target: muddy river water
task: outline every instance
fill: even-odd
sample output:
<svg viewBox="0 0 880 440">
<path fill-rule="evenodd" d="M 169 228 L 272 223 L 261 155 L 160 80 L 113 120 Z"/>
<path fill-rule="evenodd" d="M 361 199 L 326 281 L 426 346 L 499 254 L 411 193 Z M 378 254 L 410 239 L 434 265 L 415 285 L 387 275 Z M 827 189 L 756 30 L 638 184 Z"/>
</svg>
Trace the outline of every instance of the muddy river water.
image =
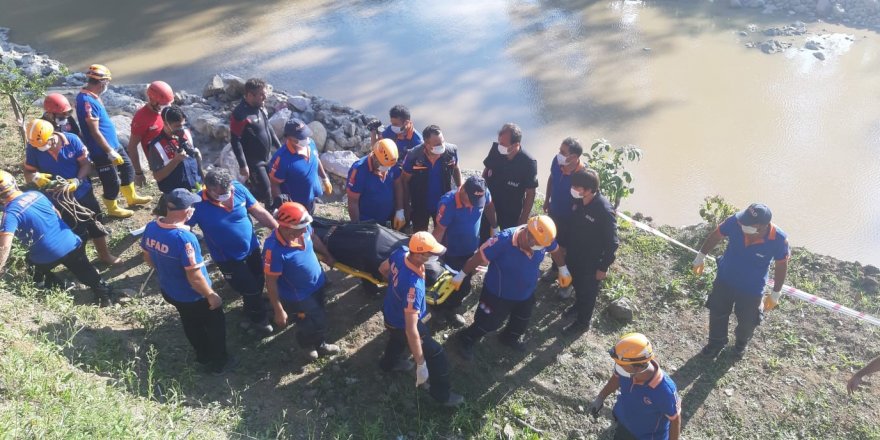
<svg viewBox="0 0 880 440">
<path fill-rule="evenodd" d="M 145 82 L 163 78 L 175 87 L 198 91 L 211 74 L 225 71 L 244 77 L 258 75 L 289 91 L 305 90 L 381 116 L 397 102 L 409 105 L 419 128 L 433 122 L 443 127 L 447 140 L 460 146 L 465 167 L 478 168 L 501 123 L 514 120 L 524 128 L 524 146 L 538 158 L 543 189 L 551 160 L 563 137 L 573 135 L 587 141 L 601 136 L 617 144 L 636 144 L 644 150 L 644 160 L 634 168 L 637 192 L 622 207 L 652 215 L 659 222 L 678 225 L 697 222 L 699 205 L 706 195 L 719 194 L 740 207 L 757 200 L 770 205 L 780 226 L 791 234 L 793 244 L 849 260 L 880 264 L 880 36 L 876 33 L 820 23 L 808 23 L 809 32 L 823 35 L 826 59 L 821 61 L 802 48 L 808 36 L 793 37 L 794 46 L 785 53 L 770 55 L 745 47 L 746 42 L 766 40 L 759 30 L 788 23 L 793 19 L 728 8 L 711 2 L 430 0 L 344 1 L 164 1 L 143 2 L 42 0 L 38 2 L 0 0 L 0 26 L 12 27 L 11 40 L 31 45 L 78 70 L 95 61 L 109 65 L 117 82 Z M 759 31 L 742 35 L 751 23 Z"/>
</svg>

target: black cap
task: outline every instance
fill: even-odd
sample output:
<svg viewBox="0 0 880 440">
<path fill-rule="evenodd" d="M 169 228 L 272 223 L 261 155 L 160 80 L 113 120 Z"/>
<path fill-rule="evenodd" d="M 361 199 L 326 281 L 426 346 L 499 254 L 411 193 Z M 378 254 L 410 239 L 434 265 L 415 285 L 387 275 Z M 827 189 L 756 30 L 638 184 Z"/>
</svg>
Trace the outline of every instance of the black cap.
<svg viewBox="0 0 880 440">
<path fill-rule="evenodd" d="M 202 199 L 199 196 L 182 188 L 177 188 L 166 194 L 165 199 L 167 204 L 168 210 L 183 210 L 188 208 Z"/>
<path fill-rule="evenodd" d="M 772 214 L 770 210 L 766 205 L 758 203 L 754 203 L 744 210 L 736 214 L 736 217 L 740 224 L 747 226 L 762 225 L 769 224 L 772 218 Z"/>
<path fill-rule="evenodd" d="M 475 207 L 483 208 L 486 203 L 486 194 L 487 192 L 485 180 L 479 176 L 472 176 L 467 179 L 463 185 L 465 192 L 469 198 L 471 204 Z"/>
<path fill-rule="evenodd" d="M 285 124 L 283 132 L 284 136 L 290 136 L 295 138 L 299 140 L 304 140 L 311 136 L 312 132 L 310 128 L 302 120 L 295 118 L 290 118 Z"/>
</svg>

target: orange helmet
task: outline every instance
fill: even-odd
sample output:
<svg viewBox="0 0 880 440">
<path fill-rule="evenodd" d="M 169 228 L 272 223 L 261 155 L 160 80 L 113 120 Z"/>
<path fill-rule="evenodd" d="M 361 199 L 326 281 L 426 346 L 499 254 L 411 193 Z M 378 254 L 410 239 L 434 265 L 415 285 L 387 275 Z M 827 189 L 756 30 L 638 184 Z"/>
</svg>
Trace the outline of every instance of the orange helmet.
<svg viewBox="0 0 880 440">
<path fill-rule="evenodd" d="M 622 336 L 618 342 L 608 351 L 615 362 L 619 365 L 643 364 L 655 358 L 652 346 L 650 342 L 646 336 L 640 333 L 629 333 Z"/>
<path fill-rule="evenodd" d="M 42 119 L 34 119 L 28 123 L 26 130 L 28 143 L 34 147 L 39 149 L 47 145 L 48 142 L 54 133 L 54 127 L 51 123 Z"/>
<path fill-rule="evenodd" d="M 13 176 L 9 173 L 5 171 L 0 170 L 0 200 L 5 201 L 9 200 L 13 196 L 17 193 L 17 185 L 15 180 Z"/>
<path fill-rule="evenodd" d="M 274 217 L 278 222 L 281 227 L 296 229 L 304 229 L 308 224 L 312 222 L 312 218 L 306 209 L 302 204 L 295 202 L 285 202 L 274 212 Z"/>
<path fill-rule="evenodd" d="M 68 100 L 62 95 L 58 93 L 51 93 L 44 98 L 43 105 L 44 109 L 46 112 L 58 114 L 69 112 L 72 108 Z"/>
<path fill-rule="evenodd" d="M 438 255 L 445 253 L 446 248 L 437 241 L 434 236 L 426 231 L 420 231 L 411 236 L 408 247 L 412 253 L 429 253 Z"/>
<path fill-rule="evenodd" d="M 112 78 L 111 72 L 106 66 L 99 64 L 93 64 L 87 69 L 86 76 L 93 79 L 102 80 L 111 80 Z"/>
<path fill-rule="evenodd" d="M 383 166 L 390 167 L 396 164 L 399 156 L 398 149 L 394 141 L 390 139 L 382 139 L 373 144 L 372 153 L 377 159 L 380 165 Z"/>
<path fill-rule="evenodd" d="M 557 232 L 555 223 L 549 216 L 543 215 L 539 215 L 530 218 L 527 223 L 527 228 L 529 232 L 536 241 L 538 245 L 546 247 L 550 245 L 556 237 Z"/>
<path fill-rule="evenodd" d="M 174 99 L 173 91 L 170 85 L 163 81 L 153 81 L 148 87 L 146 93 L 149 100 L 156 102 L 160 105 L 169 105 Z"/>
</svg>

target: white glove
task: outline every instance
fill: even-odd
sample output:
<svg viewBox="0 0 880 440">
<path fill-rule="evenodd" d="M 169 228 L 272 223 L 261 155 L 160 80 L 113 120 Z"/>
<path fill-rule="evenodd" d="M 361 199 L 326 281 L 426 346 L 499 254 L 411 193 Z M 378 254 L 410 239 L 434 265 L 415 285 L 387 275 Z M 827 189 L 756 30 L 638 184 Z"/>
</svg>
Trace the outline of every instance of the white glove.
<svg viewBox="0 0 880 440">
<path fill-rule="evenodd" d="M 705 262 L 706 254 L 700 252 L 695 258 L 692 263 L 692 272 L 697 275 L 701 275 L 703 273 L 705 266 Z"/>
<path fill-rule="evenodd" d="M 429 376 L 429 372 L 427 366 L 425 362 L 417 365 L 416 372 L 416 385 L 417 387 L 427 382 Z"/>
<path fill-rule="evenodd" d="M 496 226 L 496 227 L 491 229 L 490 233 L 490 237 L 493 237 L 499 234 L 501 230 L 500 226 Z"/>
<path fill-rule="evenodd" d="M 572 276 L 566 265 L 558 267 L 558 280 L 559 287 L 564 288 L 568 287 L 572 281 Z"/>
<path fill-rule="evenodd" d="M 399 230 L 404 227 L 406 223 L 405 218 L 405 214 L 403 209 L 399 209 L 395 212 L 392 224 L 394 229 Z"/>
<path fill-rule="evenodd" d="M 114 150 L 111 150 L 108 156 L 113 164 L 118 166 L 123 164 L 124 160 L 120 154 Z"/>
</svg>

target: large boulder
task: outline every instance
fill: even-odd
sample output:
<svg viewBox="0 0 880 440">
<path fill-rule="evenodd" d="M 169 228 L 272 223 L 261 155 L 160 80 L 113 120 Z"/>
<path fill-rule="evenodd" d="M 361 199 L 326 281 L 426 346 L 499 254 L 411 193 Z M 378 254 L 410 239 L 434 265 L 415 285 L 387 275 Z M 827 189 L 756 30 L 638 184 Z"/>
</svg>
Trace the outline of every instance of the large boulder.
<svg viewBox="0 0 880 440">
<path fill-rule="evenodd" d="M 202 96 L 205 98 L 218 97 L 228 101 L 239 99 L 243 96 L 245 80 L 237 76 L 226 73 L 222 73 L 213 76 L 206 84 L 203 88 Z"/>
<path fill-rule="evenodd" d="M 285 108 L 281 108 L 272 115 L 269 120 L 269 124 L 275 132 L 279 139 L 283 139 L 283 133 L 284 127 L 286 123 L 291 117 L 292 113 L 290 109 Z"/>
<path fill-rule="evenodd" d="M 293 96 L 288 99 L 288 103 L 295 109 L 299 112 L 303 112 L 307 111 L 311 109 L 311 102 L 308 98 L 301 96 Z"/>
<path fill-rule="evenodd" d="M 214 131 L 216 126 L 225 123 L 220 118 L 213 114 L 206 112 L 197 117 L 192 124 L 194 129 L 200 134 L 207 137 L 214 138 L 215 133 Z"/>
<path fill-rule="evenodd" d="M 320 122 L 316 121 L 311 121 L 308 125 L 312 132 L 312 138 L 316 144 L 317 149 L 323 153 L 327 138 L 327 132 L 324 126 Z"/>
<path fill-rule="evenodd" d="M 109 114 L 123 114 L 132 115 L 145 104 L 145 101 L 133 97 L 123 93 L 119 93 L 109 90 L 100 96 Z"/>
<path fill-rule="evenodd" d="M 340 177 L 344 179 L 347 178 L 348 172 L 352 165 L 354 163 L 360 158 L 351 151 L 326 151 L 319 156 L 324 168 L 327 172 Z"/>
<path fill-rule="evenodd" d="M 118 139 L 122 146 L 127 146 L 130 139 L 131 126 L 132 118 L 128 116 L 124 115 L 117 115 L 110 118 L 111 122 L 114 124 Z"/>
<path fill-rule="evenodd" d="M 232 175 L 234 177 L 244 184 L 245 180 L 244 178 L 240 173 L 238 164 L 232 149 L 231 144 L 226 144 L 222 149 L 217 159 L 214 164 L 214 166 L 227 169 Z"/>
<path fill-rule="evenodd" d="M 632 322 L 636 308 L 632 301 L 625 297 L 623 297 L 614 301 L 608 306 L 607 313 L 613 318 L 627 323 Z"/>
</svg>

